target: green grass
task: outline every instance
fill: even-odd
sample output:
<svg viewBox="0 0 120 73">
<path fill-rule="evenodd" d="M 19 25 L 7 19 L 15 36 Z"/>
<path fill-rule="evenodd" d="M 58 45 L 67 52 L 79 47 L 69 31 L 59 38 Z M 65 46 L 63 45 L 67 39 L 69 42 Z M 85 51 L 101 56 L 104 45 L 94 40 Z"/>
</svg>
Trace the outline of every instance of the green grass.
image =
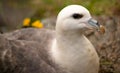
<svg viewBox="0 0 120 73">
<path fill-rule="evenodd" d="M 90 12 L 92 15 L 108 15 L 110 16 L 114 14 L 119 14 L 120 16 L 120 4 L 119 0 L 25 0 L 27 1 L 21 0 L 10 0 L 12 1 L 7 1 L 8 4 L 11 4 L 17 7 L 26 7 L 26 6 L 31 8 L 35 8 L 39 9 L 37 11 L 33 17 L 39 17 L 44 18 L 42 17 L 56 16 L 60 10 L 64 7 L 68 5 L 74 4 L 78 4 L 83 6 L 87 8 Z M 0 5 L 1 3 L 2 2 L 7 2 L 3 0 L 4 1 L 0 1 Z"/>
<path fill-rule="evenodd" d="M 120 5 L 118 0 L 41 0 L 42 2 L 42 4 L 38 7 L 40 7 L 38 11 L 35 15 L 35 16 L 39 16 L 38 15 L 42 17 L 46 17 L 54 15 L 56 16 L 59 11 L 64 7 L 71 4 L 78 4 L 82 5 L 87 8 L 90 12 L 91 14 L 96 15 L 107 15 L 111 16 L 114 12 L 114 10 L 116 7 L 119 11 Z"/>
</svg>

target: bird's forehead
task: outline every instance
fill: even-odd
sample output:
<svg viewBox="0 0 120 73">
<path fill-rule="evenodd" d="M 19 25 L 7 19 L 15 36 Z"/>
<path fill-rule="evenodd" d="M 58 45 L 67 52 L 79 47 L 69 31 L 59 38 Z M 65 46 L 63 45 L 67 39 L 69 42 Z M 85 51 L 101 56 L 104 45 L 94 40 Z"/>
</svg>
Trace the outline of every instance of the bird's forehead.
<svg viewBox="0 0 120 73">
<path fill-rule="evenodd" d="M 66 7 L 61 10 L 58 16 L 62 16 L 63 17 L 71 15 L 76 13 L 83 14 L 89 14 L 89 12 L 85 7 L 78 5 L 70 5 Z"/>
<path fill-rule="evenodd" d="M 67 14 L 80 13 L 89 13 L 89 12 L 85 7 L 78 5 L 72 5 L 68 6 L 62 9 L 59 14 Z"/>
</svg>

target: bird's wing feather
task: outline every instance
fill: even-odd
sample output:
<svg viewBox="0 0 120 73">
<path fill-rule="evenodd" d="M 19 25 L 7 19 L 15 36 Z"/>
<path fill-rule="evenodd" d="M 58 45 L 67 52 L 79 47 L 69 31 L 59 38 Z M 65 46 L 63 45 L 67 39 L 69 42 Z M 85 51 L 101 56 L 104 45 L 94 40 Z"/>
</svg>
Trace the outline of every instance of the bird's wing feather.
<svg viewBox="0 0 120 73">
<path fill-rule="evenodd" d="M 38 42 L 37 39 L 30 39 L 30 38 L 25 40 L 25 38 L 21 40 L 22 39 L 16 38 L 11 38 L 15 35 L 11 36 L 13 35 L 7 35 L 7 37 L 3 37 L 6 35 L 0 35 L 0 41 L 3 41 L 1 42 L 0 43 L 0 73 L 67 73 L 66 71 L 61 68 L 52 61 L 50 56 L 49 55 L 48 51 L 49 50 L 45 49 L 49 47 L 46 47 L 45 42 L 47 42 L 49 41 L 39 42 L 46 39 L 43 37 L 44 39 L 40 39 Z M 35 32 L 34 32 L 33 36 L 38 38 L 38 36 L 34 36 Z M 20 30 L 21 33 L 24 30 Z M 47 38 L 48 41 L 48 35 L 46 38 Z M 20 32 L 18 31 L 17 31 L 18 33 Z M 49 37 L 50 38 L 51 38 L 53 37 Z M 46 31 L 45 33 L 47 33 Z M 11 34 L 13 34 L 12 32 Z M 40 36 L 39 38 L 41 38 Z M 25 33 L 25 30 L 24 31 Z M 20 38 L 20 35 L 19 36 Z"/>
</svg>

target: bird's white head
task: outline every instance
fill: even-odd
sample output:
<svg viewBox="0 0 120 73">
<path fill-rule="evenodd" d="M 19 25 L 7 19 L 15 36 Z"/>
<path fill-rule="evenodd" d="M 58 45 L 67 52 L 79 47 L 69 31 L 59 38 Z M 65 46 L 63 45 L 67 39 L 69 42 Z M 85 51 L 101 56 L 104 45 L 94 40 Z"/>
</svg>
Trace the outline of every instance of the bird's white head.
<svg viewBox="0 0 120 73">
<path fill-rule="evenodd" d="M 83 33 L 83 29 L 85 32 L 85 30 L 90 29 L 94 29 L 95 27 L 95 29 L 99 27 L 98 22 L 96 20 L 92 19 L 92 18 L 89 12 L 85 7 L 78 5 L 70 5 L 62 9 L 58 15 L 56 25 L 56 29 L 57 33 L 58 31 L 62 32 L 60 31 L 65 32 L 71 31 L 69 32 L 73 31 L 71 32 L 76 31 L 82 31 Z"/>
</svg>

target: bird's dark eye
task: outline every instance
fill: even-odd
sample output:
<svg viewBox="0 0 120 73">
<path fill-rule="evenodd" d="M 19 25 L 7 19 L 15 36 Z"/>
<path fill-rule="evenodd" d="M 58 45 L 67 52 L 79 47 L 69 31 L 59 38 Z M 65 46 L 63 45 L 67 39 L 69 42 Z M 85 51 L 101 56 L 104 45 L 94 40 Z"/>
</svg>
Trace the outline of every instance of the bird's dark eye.
<svg viewBox="0 0 120 73">
<path fill-rule="evenodd" d="M 76 14 L 78 13 L 72 15 L 74 16 L 71 16 L 75 19 L 79 19 L 83 17 L 83 15 L 81 14 Z"/>
</svg>

